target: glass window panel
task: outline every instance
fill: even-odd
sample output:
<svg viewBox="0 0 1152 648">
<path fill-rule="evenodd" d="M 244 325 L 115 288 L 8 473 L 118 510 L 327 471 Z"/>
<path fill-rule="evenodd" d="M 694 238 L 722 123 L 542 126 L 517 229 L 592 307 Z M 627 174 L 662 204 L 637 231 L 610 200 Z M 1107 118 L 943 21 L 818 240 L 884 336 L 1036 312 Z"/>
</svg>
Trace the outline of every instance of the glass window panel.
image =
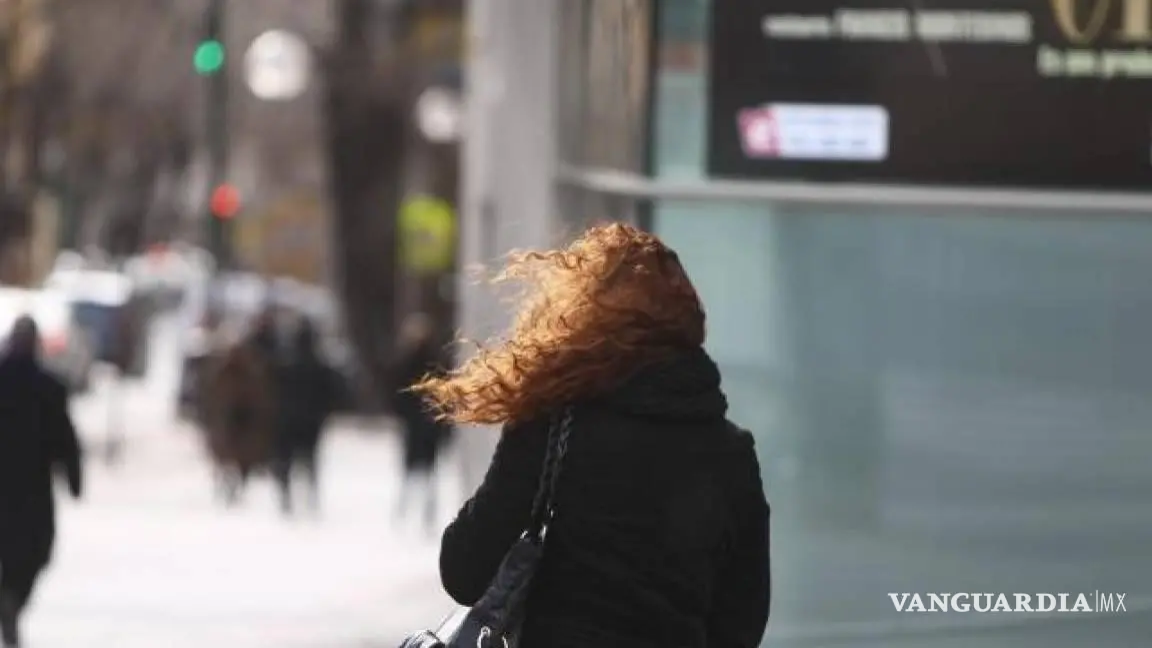
<svg viewBox="0 0 1152 648">
<path fill-rule="evenodd" d="M 707 18 L 708 4 L 706 0 L 663 0 L 658 11 L 658 52 L 653 84 L 653 148 L 652 171 L 655 176 L 673 179 L 695 179 L 703 176 L 705 163 L 707 67 Z"/>
<path fill-rule="evenodd" d="M 708 307 L 709 347 L 724 369 L 734 419 L 756 433 L 774 518 L 774 613 L 765 646 L 828 646 L 832 636 L 847 636 L 839 645 L 932 648 L 983 645 L 1059 648 L 1138 645 L 1152 635 L 1152 616 L 1135 612 L 1130 602 L 1152 603 L 1152 555 L 1147 548 L 1152 526 L 1152 347 L 1146 341 L 1152 326 L 1152 221 L 1138 219 L 1007 217 L 993 214 L 844 207 L 658 203 L 653 228 L 680 252 Z M 1127 593 L 1130 615 L 1090 621 L 1031 617 L 1023 626 L 973 630 L 991 614 L 899 615 L 888 600 L 888 592 L 1092 592 L 1097 589 Z M 920 624 L 937 628 L 914 636 L 902 631 Z"/>
<path fill-rule="evenodd" d="M 591 165 L 639 172 L 644 171 L 644 156 L 648 102 L 649 56 L 651 37 L 651 9 L 649 0 L 591 0 L 588 77 L 587 86 L 590 90 L 585 113 L 586 162 Z"/>
<path fill-rule="evenodd" d="M 653 36 L 651 0 L 573 0 L 563 3 L 561 30 L 563 45 L 561 85 L 561 138 L 563 159 L 570 163 L 636 172 L 645 171 L 650 77 L 649 51 Z"/>
<path fill-rule="evenodd" d="M 558 88 L 558 141 L 560 160 L 575 164 L 582 164 L 585 153 L 583 144 L 585 108 L 584 103 L 589 90 L 585 84 L 588 59 L 588 16 L 589 0 L 570 0 L 559 4 L 560 19 L 558 33 L 560 41 L 558 48 L 559 61 Z"/>
<path fill-rule="evenodd" d="M 557 193 L 562 219 L 561 232 L 563 240 L 573 238 L 591 225 L 606 221 L 619 221 L 628 222 L 642 226 L 639 222 L 641 216 L 648 204 L 648 200 L 639 200 L 621 196 L 609 195 L 572 186 L 559 186 Z"/>
</svg>

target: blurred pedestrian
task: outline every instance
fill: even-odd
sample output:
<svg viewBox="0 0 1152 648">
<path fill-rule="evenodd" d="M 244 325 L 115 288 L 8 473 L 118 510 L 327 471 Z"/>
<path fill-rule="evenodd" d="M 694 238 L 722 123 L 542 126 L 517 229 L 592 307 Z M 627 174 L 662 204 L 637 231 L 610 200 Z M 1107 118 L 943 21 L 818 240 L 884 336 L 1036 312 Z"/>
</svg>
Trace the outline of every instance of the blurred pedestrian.
<svg viewBox="0 0 1152 648">
<path fill-rule="evenodd" d="M 140 378 L 146 374 L 148 361 L 148 345 L 149 305 L 146 297 L 133 293 L 127 301 L 114 310 L 114 320 L 110 358 L 112 366 L 117 370 L 119 377 Z"/>
<path fill-rule="evenodd" d="M 4 647 L 19 646 L 19 619 L 30 601 L 37 579 L 50 560 L 55 536 L 55 506 L 52 485 L 52 473 L 58 469 L 66 478 L 71 495 L 79 500 L 82 493 L 81 451 L 68 408 L 66 387 L 43 368 L 39 361 L 40 336 L 33 320 L 24 316 L 16 322 L 9 336 L 8 345 L 0 362 L 0 529 L 0 629 Z"/>
<path fill-rule="evenodd" d="M 522 280 L 526 291 L 506 342 L 485 348 L 448 377 L 423 381 L 417 388 L 455 423 L 505 425 L 483 483 L 442 535 L 440 575 L 447 592 L 462 605 L 474 606 L 500 572 L 504 589 L 518 585 L 534 553 L 507 554 L 526 532 L 545 545 L 527 599 L 519 643 L 536 647 L 653 646 L 755 648 L 761 644 L 770 609 L 769 514 L 752 435 L 729 422 L 719 368 L 705 349 L 705 311 L 676 253 L 654 236 L 623 223 L 592 228 L 567 248 L 515 256 L 502 276 Z M 507 637 L 487 637 L 494 646 Z"/>
<path fill-rule="evenodd" d="M 259 318 L 247 338 L 213 355 L 205 369 L 200 393 L 204 432 L 208 451 L 216 472 L 216 486 L 225 504 L 232 505 L 239 501 L 252 474 L 270 459 L 276 421 L 275 400 L 274 332 L 270 318 Z"/>
<path fill-rule="evenodd" d="M 424 405 L 420 397 L 408 388 L 429 375 L 440 375 L 446 363 L 444 346 L 438 342 L 432 321 L 426 314 L 415 314 L 406 319 L 401 328 L 399 360 L 393 399 L 395 413 L 400 422 L 403 442 L 403 476 L 395 511 L 397 519 L 403 517 L 410 502 L 419 493 L 423 494 L 423 521 L 429 532 L 435 529 L 437 506 L 436 464 L 440 451 L 450 436 L 451 426 L 435 417 Z"/>
<path fill-rule="evenodd" d="M 278 334 L 278 320 L 276 310 L 272 307 L 268 307 L 258 315 L 253 324 L 247 341 L 250 349 L 260 356 L 261 360 L 271 366 L 276 364 L 280 357 L 281 344 Z"/>
<path fill-rule="evenodd" d="M 312 511 L 319 512 L 319 477 L 318 454 L 321 438 L 326 424 L 337 404 L 338 388 L 335 372 L 320 356 L 318 332 L 310 320 L 304 317 L 296 331 L 290 354 L 276 370 L 278 419 L 276 426 L 274 469 L 281 495 L 281 508 L 286 515 L 293 512 L 292 484 L 294 471 L 300 468 L 307 480 Z"/>
</svg>

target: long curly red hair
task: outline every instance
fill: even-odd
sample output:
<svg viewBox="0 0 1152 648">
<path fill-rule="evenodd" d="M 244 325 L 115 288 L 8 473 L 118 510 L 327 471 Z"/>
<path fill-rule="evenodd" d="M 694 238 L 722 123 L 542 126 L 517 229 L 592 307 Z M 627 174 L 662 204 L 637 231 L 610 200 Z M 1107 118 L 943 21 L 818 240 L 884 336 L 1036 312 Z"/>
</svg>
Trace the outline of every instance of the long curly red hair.
<svg viewBox="0 0 1152 648">
<path fill-rule="evenodd" d="M 518 285 L 516 316 L 507 336 L 482 347 L 456 370 L 441 376 L 428 376 L 411 387 L 436 409 L 441 418 L 458 423 L 484 424 L 521 423 L 553 408 L 607 390 L 640 367 L 681 350 L 704 344 L 705 317 L 701 302 L 676 254 L 655 236 L 628 225 L 616 223 L 593 227 L 564 249 L 514 253 L 494 281 Z"/>
</svg>

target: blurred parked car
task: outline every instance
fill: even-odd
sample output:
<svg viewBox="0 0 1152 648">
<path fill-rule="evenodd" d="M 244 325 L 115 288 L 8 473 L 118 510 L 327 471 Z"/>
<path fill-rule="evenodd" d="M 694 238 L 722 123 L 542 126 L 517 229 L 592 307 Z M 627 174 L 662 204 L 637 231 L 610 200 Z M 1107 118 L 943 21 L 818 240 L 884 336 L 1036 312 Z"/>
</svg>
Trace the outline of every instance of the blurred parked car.
<svg viewBox="0 0 1152 648">
<path fill-rule="evenodd" d="M 131 279 L 137 290 L 149 297 L 157 307 L 166 310 L 179 307 L 184 301 L 186 294 L 194 284 L 204 282 L 211 271 L 210 259 L 206 259 L 207 253 L 196 248 L 179 245 L 157 245 L 145 253 L 128 259 L 124 265 L 124 272 Z"/>
<path fill-rule="evenodd" d="M 44 283 L 45 289 L 64 296 L 69 305 L 74 323 L 87 332 L 96 361 L 115 366 L 124 376 L 138 378 L 146 373 L 150 357 L 148 326 L 151 316 L 152 305 L 150 296 L 142 293 L 125 274 L 112 271 L 83 269 L 52 273 Z"/>
<path fill-rule="evenodd" d="M 95 358 L 90 338 L 85 330 L 76 323 L 66 294 L 49 290 L 29 290 L 11 287 L 0 287 L 0 337 L 6 338 L 16 320 L 23 315 L 30 315 L 40 328 L 43 360 L 48 369 L 59 376 L 72 393 L 86 392 L 91 386 L 91 371 Z"/>
</svg>

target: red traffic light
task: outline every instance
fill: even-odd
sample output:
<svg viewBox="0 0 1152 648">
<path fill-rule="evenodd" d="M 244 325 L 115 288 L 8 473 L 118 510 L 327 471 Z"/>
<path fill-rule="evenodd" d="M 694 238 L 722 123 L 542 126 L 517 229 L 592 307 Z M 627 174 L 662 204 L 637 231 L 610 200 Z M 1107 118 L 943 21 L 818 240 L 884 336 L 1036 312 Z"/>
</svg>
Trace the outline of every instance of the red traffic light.
<svg viewBox="0 0 1152 648">
<path fill-rule="evenodd" d="M 240 196 L 238 190 L 232 185 L 225 184 L 217 187 L 213 192 L 210 199 L 210 209 L 213 215 L 221 219 L 230 219 L 236 215 L 240 207 Z"/>
</svg>

